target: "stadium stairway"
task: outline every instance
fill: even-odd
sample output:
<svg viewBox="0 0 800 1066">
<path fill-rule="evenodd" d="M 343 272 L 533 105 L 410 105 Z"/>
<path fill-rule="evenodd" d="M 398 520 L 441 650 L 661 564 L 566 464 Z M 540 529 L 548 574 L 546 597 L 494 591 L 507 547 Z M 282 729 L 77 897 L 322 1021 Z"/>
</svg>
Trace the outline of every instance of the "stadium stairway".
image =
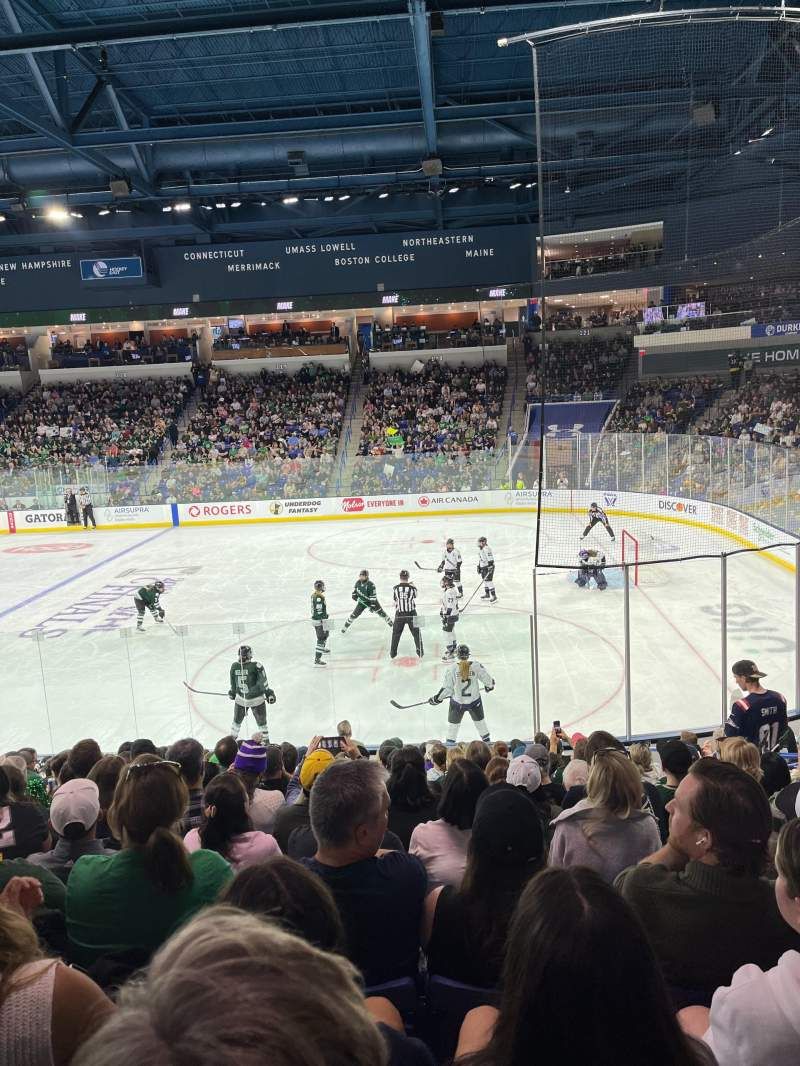
<svg viewBox="0 0 800 1066">
<path fill-rule="evenodd" d="M 366 391 L 364 387 L 364 367 L 362 354 L 358 351 L 353 364 L 345 407 L 345 415 L 335 457 L 334 472 L 328 489 L 329 495 L 342 496 L 349 494 L 352 482 L 354 465 L 357 456 L 363 418 L 363 408 Z"/>
<path fill-rule="evenodd" d="M 527 424 L 526 415 L 527 411 L 526 390 L 527 369 L 523 352 L 518 344 L 509 344 L 508 369 L 505 400 L 501 425 L 506 427 L 507 432 L 513 430 L 517 435 L 518 440 L 522 440 L 527 431 Z M 506 407 L 510 397 L 510 404 L 507 417 Z"/>
</svg>

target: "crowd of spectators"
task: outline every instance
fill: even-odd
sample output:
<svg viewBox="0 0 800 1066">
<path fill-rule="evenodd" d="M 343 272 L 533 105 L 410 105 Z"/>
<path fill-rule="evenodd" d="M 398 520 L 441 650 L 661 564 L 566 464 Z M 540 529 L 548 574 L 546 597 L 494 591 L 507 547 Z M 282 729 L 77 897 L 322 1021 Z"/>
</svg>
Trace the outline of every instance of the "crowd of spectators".
<svg viewBox="0 0 800 1066">
<path fill-rule="evenodd" d="M 629 329 L 635 327 L 640 316 L 640 311 L 636 308 L 597 308 L 588 310 L 581 314 L 575 307 L 565 306 L 552 311 L 546 316 L 547 331 L 562 331 L 614 327 Z"/>
<path fill-rule="evenodd" d="M 202 387 L 197 410 L 190 419 L 186 430 L 177 440 L 173 449 L 173 458 L 191 463 L 255 460 L 279 461 L 317 458 L 335 453 L 343 419 L 349 376 L 346 372 L 334 371 L 306 364 L 294 376 L 261 371 L 258 375 L 229 374 L 221 367 L 213 367 Z"/>
<path fill-rule="evenodd" d="M 616 409 L 607 429 L 618 432 L 657 433 L 686 433 L 691 425 L 716 401 L 728 383 L 720 379 L 703 376 L 682 381 L 662 378 L 646 379 L 635 382 Z"/>
<path fill-rule="evenodd" d="M 490 362 L 477 367 L 455 366 L 431 360 L 419 372 L 395 370 L 383 372 L 370 372 L 368 390 L 364 403 L 362 428 L 358 451 L 361 456 L 401 456 L 408 453 L 437 454 L 458 453 L 464 456 L 473 451 L 492 450 L 496 447 L 507 369 Z"/>
<path fill-rule="evenodd" d="M 340 328 L 333 322 L 328 330 L 310 330 L 304 325 L 284 321 L 279 330 L 269 330 L 252 327 L 249 332 L 243 327 L 234 328 L 214 339 L 213 350 L 238 350 L 244 348 L 302 347 L 337 344 L 342 344 Z"/>
<path fill-rule="evenodd" d="M 551 280 L 567 277 L 577 277 L 608 273 L 616 271 L 640 269 L 657 264 L 660 259 L 661 247 L 647 245 L 634 241 L 606 254 L 591 254 L 577 255 L 568 259 L 546 259 L 546 277 Z"/>
<path fill-rule="evenodd" d="M 467 492 L 497 488 L 507 469 L 507 460 L 498 452 L 492 449 L 463 452 L 412 453 L 399 456 L 357 456 L 354 461 L 352 491 L 366 495 L 420 492 L 424 493 Z"/>
<path fill-rule="evenodd" d="M 59 367 L 86 367 L 91 359 L 105 365 L 134 365 L 141 363 L 190 362 L 196 357 L 197 334 L 193 333 L 191 338 L 169 337 L 157 342 L 149 343 L 142 334 L 133 334 L 124 341 L 116 340 L 110 343 L 102 339 L 87 339 L 82 346 L 73 346 L 71 340 L 59 341 L 52 346 L 51 353 L 53 363 Z"/>
<path fill-rule="evenodd" d="M 755 441 L 793 447 L 800 443 L 800 374 L 790 372 L 778 373 L 760 372 L 752 376 L 737 389 L 728 389 L 719 397 L 712 413 L 700 412 L 695 420 L 695 431 L 704 435 L 736 438 L 743 441 Z"/>
<path fill-rule="evenodd" d="M 30 363 L 27 346 L 22 342 L 12 344 L 9 340 L 0 339 L 0 370 L 13 369 L 30 370 Z"/>
<path fill-rule="evenodd" d="M 81 466 L 103 463 L 109 467 L 138 466 L 157 461 L 171 426 L 177 434 L 177 422 L 188 401 L 191 390 L 185 379 L 83 381 L 70 384 L 57 383 L 36 386 L 0 421 L 0 465 L 6 469 L 52 465 Z"/>
<path fill-rule="evenodd" d="M 342 1064 L 426 1066 L 454 1060 L 464 1066 L 523 1066 L 558 1018 L 558 1059 L 568 1064 L 644 1062 L 674 1066 L 794 1066 L 799 1032 L 795 1006 L 800 986 L 800 777 L 788 753 L 762 752 L 742 736 L 699 739 L 693 733 L 628 748 L 608 732 L 536 734 L 532 741 L 406 744 L 394 736 L 371 755 L 346 721 L 337 724 L 338 752 L 313 737 L 306 748 L 222 737 L 211 752 L 189 737 L 161 749 L 142 737 L 107 755 L 89 738 L 41 763 L 31 747 L 0 757 L 0 1059 L 9 1066 L 73 1063 L 77 1066 L 114 1066 L 121 1061 L 188 1062 L 202 1066 L 267 1061 L 283 1066 Z"/>
<path fill-rule="evenodd" d="M 372 350 L 382 351 L 397 350 L 414 350 L 439 348 L 477 347 L 483 345 L 504 345 L 508 328 L 502 319 L 485 317 L 482 321 L 477 318 L 468 326 L 444 330 L 422 323 L 382 325 L 378 320 L 373 323 L 372 332 Z"/>
<path fill-rule="evenodd" d="M 632 349 L 632 341 L 622 336 L 604 340 L 548 342 L 545 359 L 539 345 L 534 344 L 530 337 L 526 337 L 525 359 L 528 370 L 526 381 L 526 403 L 536 402 L 544 393 L 548 399 L 564 398 L 574 400 L 611 398 L 618 388 Z"/>
</svg>

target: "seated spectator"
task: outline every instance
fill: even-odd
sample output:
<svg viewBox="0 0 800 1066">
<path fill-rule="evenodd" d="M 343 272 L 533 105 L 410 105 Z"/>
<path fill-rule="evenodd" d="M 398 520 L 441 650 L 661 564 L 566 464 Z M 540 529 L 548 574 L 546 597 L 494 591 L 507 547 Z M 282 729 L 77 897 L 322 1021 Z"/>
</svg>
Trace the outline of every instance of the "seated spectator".
<svg viewBox="0 0 800 1066">
<path fill-rule="evenodd" d="M 727 737 L 720 740 L 718 747 L 719 759 L 725 762 L 729 762 L 746 772 L 756 781 L 761 783 L 764 775 L 761 766 L 761 756 L 757 746 L 741 737 Z"/>
<path fill-rule="evenodd" d="M 395 752 L 399 750 L 403 747 L 402 741 L 398 738 L 389 738 L 380 745 L 378 751 L 378 758 L 382 766 L 388 771 L 391 769 L 391 760 Z"/>
<path fill-rule="evenodd" d="M 93 739 L 84 739 L 73 745 L 68 754 L 66 765 L 62 768 L 61 779 L 62 783 L 73 778 L 87 778 L 92 768 L 102 757 L 102 752 L 98 743 Z"/>
<path fill-rule="evenodd" d="M 273 921 L 286 931 L 298 936 L 324 951 L 344 953 L 345 933 L 334 898 L 326 884 L 303 865 L 285 856 L 275 855 L 267 860 L 242 869 L 220 894 L 220 901 Z"/>
<path fill-rule="evenodd" d="M 661 776 L 654 767 L 649 743 L 635 743 L 630 746 L 629 751 L 631 759 L 639 772 L 643 781 L 647 781 L 657 786 L 660 782 Z"/>
<path fill-rule="evenodd" d="M 288 782 L 290 775 L 284 768 L 283 753 L 281 746 L 276 744 L 267 744 L 266 749 L 266 766 L 261 778 L 260 788 L 265 791 L 278 791 L 285 797 Z"/>
<path fill-rule="evenodd" d="M 760 765 L 763 773 L 762 785 L 768 797 L 773 798 L 791 782 L 791 774 L 786 760 L 779 754 L 775 752 L 768 752 L 761 755 Z"/>
<path fill-rule="evenodd" d="M 525 887 L 510 925 L 501 986 L 503 990 L 499 1010 L 485 1005 L 469 1012 L 462 1027 L 456 1057 L 457 1066 L 518 1066 L 533 1061 L 531 1049 L 539 1045 L 557 1017 L 572 1021 L 559 1027 L 558 1053 L 552 1060 L 567 1064 L 585 1063 L 600 1066 L 646 1061 L 651 1066 L 713 1066 L 713 1058 L 701 1044 L 683 1035 L 669 1004 L 669 996 L 643 925 L 616 892 L 593 870 L 550 868 L 540 873 Z"/>
<path fill-rule="evenodd" d="M 192 738 L 187 738 L 173 743 L 167 750 L 165 758 L 178 763 L 181 769 L 181 776 L 187 789 L 189 799 L 186 813 L 179 829 L 179 834 L 185 836 L 190 830 L 199 826 L 203 816 L 203 789 L 202 785 L 204 766 L 204 749 L 198 741 Z"/>
<path fill-rule="evenodd" d="M 24 796 L 27 788 L 26 780 L 20 771 L 9 765 L 2 765 L 0 769 L 0 855 L 4 861 L 25 857 L 42 850 L 48 835 L 47 814 L 41 805 L 31 800 L 21 800 L 13 797 L 13 788 L 15 783 Z"/>
<path fill-rule="evenodd" d="M 512 787 L 501 785 L 485 790 L 478 800 L 468 850 L 467 864 L 461 887 L 456 889 L 449 885 L 433 889 L 426 899 L 423 938 L 430 973 L 480 987 L 495 987 L 498 983 L 505 953 L 506 936 L 514 909 L 525 885 L 545 864 L 545 844 L 540 822 L 532 805 Z"/>
<path fill-rule="evenodd" d="M 594 870 L 610 883 L 621 871 L 652 853 L 660 845 L 660 835 L 655 817 L 641 809 L 642 789 L 639 772 L 628 757 L 615 750 L 603 750 L 595 754 L 588 775 L 586 799 L 580 801 L 572 808 L 561 813 L 553 822 L 554 831 L 550 848 L 549 863 L 554 866 L 585 866 Z"/>
<path fill-rule="evenodd" d="M 105 842 L 106 846 L 112 848 L 119 848 L 119 842 L 114 839 L 107 818 L 119 777 L 126 765 L 125 760 L 117 754 L 104 757 L 91 768 L 88 779 L 93 781 L 97 784 L 99 792 L 100 812 L 95 832 L 96 838 Z"/>
<path fill-rule="evenodd" d="M 794 1066 L 800 1044 L 800 1027 L 796 1006 L 800 993 L 800 955 L 797 950 L 789 950 L 781 956 L 776 966 L 766 972 L 754 964 L 744 965 L 735 972 L 730 985 L 715 990 L 710 1010 L 703 1007 L 689 1007 L 680 1012 L 679 1019 L 685 1031 L 703 1039 L 713 1051 L 719 1066 L 748 1066 L 762 1063 L 771 1066 Z M 796 819 L 782 828 L 776 855 L 778 878 L 775 884 L 775 896 L 781 916 L 791 929 L 800 934 L 800 820 Z"/>
<path fill-rule="evenodd" d="M 184 841 L 187 851 L 191 853 L 203 848 L 216 852 L 229 862 L 235 871 L 260 862 L 274 854 L 280 854 L 280 850 L 273 836 L 253 829 L 252 821 L 248 813 L 248 798 L 244 784 L 235 774 L 220 774 L 208 784 L 203 797 L 200 826 L 186 833 Z"/>
<path fill-rule="evenodd" d="M 577 758 L 573 758 L 565 768 L 562 780 L 565 788 L 568 792 L 575 788 L 576 790 L 581 787 L 585 789 L 588 781 L 589 768 L 588 764 L 585 760 Z M 564 803 L 564 809 L 566 809 L 566 800 Z"/>
<path fill-rule="evenodd" d="M 26 877 L 14 877 L 5 886 L 0 896 L 0 1061 L 9 1066 L 18 1066 L 22 1064 L 64 1066 L 71 1062 L 81 1046 L 113 1011 L 112 1003 L 89 977 L 57 960 L 44 957 L 31 918 L 42 902 L 42 892 L 38 880 Z"/>
<path fill-rule="evenodd" d="M 430 768 L 427 771 L 427 779 L 430 786 L 437 786 L 440 792 L 442 782 L 446 772 L 447 752 L 446 746 L 442 743 L 434 740 L 427 745 L 427 757 L 431 764 Z"/>
<path fill-rule="evenodd" d="M 58 787 L 52 798 L 49 814 L 51 830 L 56 836 L 56 842 L 52 850 L 32 854 L 27 858 L 30 863 L 44 867 L 66 882 L 75 862 L 83 855 L 110 855 L 115 853 L 96 838 L 96 827 L 100 813 L 99 790 L 92 780 L 75 778 Z"/>
<path fill-rule="evenodd" d="M 460 887 L 466 865 L 468 845 L 477 802 L 481 794 L 488 786 L 485 776 L 475 764 L 459 757 L 449 766 L 438 806 L 438 818 L 417 826 L 410 837 L 409 853 L 420 859 L 426 869 L 429 890 L 445 884 Z"/>
<path fill-rule="evenodd" d="M 143 981 L 129 982 L 120 993 L 118 1010 L 81 1050 L 81 1066 L 118 1066 L 122 1062 L 190 1063 L 194 1066 L 230 1066 L 267 1061 L 273 1066 L 316 1066 L 339 1063 L 355 1066 L 384 1066 L 388 1058 L 381 1033 L 370 1018 L 354 968 L 337 955 L 321 951 L 267 922 L 229 906 L 218 906 L 201 913 L 169 940 L 154 958 Z M 230 1024 L 221 1024 L 222 1019 L 236 1019 Z"/>
<path fill-rule="evenodd" d="M 378 850 L 388 822 L 389 799 L 383 768 L 367 760 L 334 762 L 315 783 L 310 798 L 311 825 L 317 842 L 317 854 L 302 861 L 330 887 L 345 926 L 348 957 L 360 968 L 367 986 L 416 974 L 420 924 L 427 881 L 425 870 L 419 860 L 402 852 Z"/>
<path fill-rule="evenodd" d="M 25 747 L 19 749 L 18 754 L 25 760 L 27 788 L 27 793 L 31 798 L 46 808 L 49 804 L 49 798 L 44 780 L 36 769 L 37 757 L 36 749 Z"/>
<path fill-rule="evenodd" d="M 691 990 L 693 1003 L 709 1003 L 715 988 L 729 984 L 737 968 L 749 962 L 767 968 L 776 965 L 783 951 L 800 949 L 800 936 L 782 921 L 771 884 L 763 876 L 768 860 L 771 817 L 768 799 L 754 779 L 730 763 L 704 758 L 694 763 L 669 803 L 670 829 L 667 844 L 619 876 L 616 885 L 644 922 L 668 982 L 679 989 Z"/>
<path fill-rule="evenodd" d="M 661 804 L 662 815 L 659 820 L 662 834 L 662 841 L 666 839 L 669 831 L 666 807 L 670 800 L 674 797 L 677 787 L 686 776 L 697 755 L 683 740 L 674 739 L 661 743 L 658 747 L 659 756 L 662 764 L 663 775 L 656 787 Z"/>
<path fill-rule="evenodd" d="M 313 740 L 310 749 L 296 769 L 287 788 L 287 801 L 278 811 L 275 818 L 274 835 L 283 853 L 288 854 L 290 836 L 296 829 L 310 827 L 310 811 L 309 802 L 312 789 L 318 777 L 333 764 L 334 758 L 330 751 L 313 747 Z M 292 797 L 288 794 L 295 784 L 301 791 Z"/>
<path fill-rule="evenodd" d="M 253 824 L 253 828 L 264 833 L 272 833 L 275 824 L 276 814 L 284 805 L 284 795 L 280 790 L 268 791 L 258 787 L 267 765 L 267 752 L 265 747 L 256 741 L 243 741 L 239 747 L 231 769 L 242 781 L 245 786 L 249 802 L 249 815 Z"/>
<path fill-rule="evenodd" d="M 391 764 L 391 770 L 387 785 L 390 801 L 388 829 L 397 835 L 404 849 L 408 850 L 412 833 L 417 825 L 430 821 L 436 816 L 436 799 L 429 789 L 423 756 L 417 747 L 407 745 L 395 752 Z"/>
<path fill-rule="evenodd" d="M 238 745 L 236 739 L 229 735 L 220 739 L 215 746 L 212 758 L 216 759 L 222 770 L 228 770 L 232 765 L 238 752 Z"/>
<path fill-rule="evenodd" d="M 473 740 L 467 746 L 465 754 L 465 758 L 474 763 L 484 772 L 489 761 L 492 756 L 491 750 L 488 744 L 481 740 Z"/>
<path fill-rule="evenodd" d="M 506 783 L 509 764 L 509 759 L 498 756 L 493 756 L 490 760 L 486 767 L 485 774 L 487 781 L 490 786 L 498 783 Z"/>
<path fill-rule="evenodd" d="M 553 760 L 557 760 L 556 747 L 558 740 L 554 733 L 552 740 L 552 749 L 541 743 L 534 743 L 526 747 L 526 755 L 534 760 L 538 765 L 541 776 L 541 781 L 538 798 L 541 802 L 545 800 L 560 807 L 565 795 L 566 790 L 561 783 L 553 782 L 550 775 L 551 759 L 551 750 Z"/>
<path fill-rule="evenodd" d="M 85 855 L 76 861 L 69 878 L 67 900 L 67 925 L 73 959 L 85 965 L 104 955 L 125 956 L 134 965 L 140 964 L 199 908 L 213 901 L 232 874 L 230 866 L 218 854 L 202 849 L 188 855 L 175 829 L 185 815 L 188 798 L 179 765 L 146 754 L 133 759 L 120 778 L 109 815 L 112 830 L 123 848 L 112 856 Z"/>
</svg>

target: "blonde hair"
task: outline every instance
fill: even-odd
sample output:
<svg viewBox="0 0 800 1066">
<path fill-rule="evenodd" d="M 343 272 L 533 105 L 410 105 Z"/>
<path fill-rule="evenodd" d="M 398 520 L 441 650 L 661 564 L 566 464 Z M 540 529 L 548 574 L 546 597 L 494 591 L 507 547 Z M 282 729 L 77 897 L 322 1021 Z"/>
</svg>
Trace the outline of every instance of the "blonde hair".
<svg viewBox="0 0 800 1066">
<path fill-rule="evenodd" d="M 645 743 L 635 743 L 630 746 L 629 750 L 632 762 L 638 767 L 641 773 L 646 773 L 652 770 L 653 766 L 652 761 L 652 757 L 649 745 Z"/>
<path fill-rule="evenodd" d="M 720 760 L 731 763 L 747 773 L 760 783 L 763 777 L 763 772 L 761 766 L 761 759 L 759 749 L 752 743 L 741 737 L 730 737 L 720 740 L 718 746 Z"/>
<path fill-rule="evenodd" d="M 601 807 L 622 818 L 628 818 L 633 811 L 640 810 L 642 805 L 642 784 L 638 768 L 623 754 L 617 750 L 604 749 L 596 753 L 591 763 L 587 781 L 587 797 L 593 807 Z"/>
<path fill-rule="evenodd" d="M 465 757 L 465 748 L 463 744 L 455 744 L 447 748 L 446 765 L 446 769 L 449 770 L 454 760 Z"/>
<path fill-rule="evenodd" d="M 367 1013 L 358 975 L 351 963 L 337 955 L 319 950 L 271 922 L 228 905 L 216 905 L 206 909 L 185 925 L 156 953 L 143 979 L 127 982 L 119 995 L 119 1008 L 81 1050 L 81 1066 L 117 1066 L 122 1062 L 191 1062 L 196 1066 L 213 1066 L 234 1062 L 239 1066 L 261 1066 L 266 1060 L 273 1066 L 386 1066 L 387 1053 L 382 1035 Z"/>
<path fill-rule="evenodd" d="M 14 978 L 21 966 L 43 957 L 35 930 L 29 920 L 14 909 L 0 903 L 0 1006 L 11 992 L 27 983 L 25 979 Z"/>
<path fill-rule="evenodd" d="M 469 678 L 470 674 L 471 660 L 459 660 L 458 664 L 459 672 L 459 677 L 462 682 L 466 682 Z"/>
</svg>

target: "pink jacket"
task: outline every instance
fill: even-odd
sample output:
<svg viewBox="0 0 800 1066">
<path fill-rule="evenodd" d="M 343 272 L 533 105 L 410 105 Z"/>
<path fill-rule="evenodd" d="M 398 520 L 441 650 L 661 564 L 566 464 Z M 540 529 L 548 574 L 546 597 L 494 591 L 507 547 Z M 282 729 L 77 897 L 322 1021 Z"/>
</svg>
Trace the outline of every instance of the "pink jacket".
<svg viewBox="0 0 800 1066">
<path fill-rule="evenodd" d="M 273 855 L 283 854 L 274 836 L 255 830 L 241 834 L 234 838 L 227 858 L 233 868 L 237 870 L 260 862 Z M 202 849 L 198 828 L 189 831 L 184 838 L 184 845 L 189 853 Z"/>
</svg>

